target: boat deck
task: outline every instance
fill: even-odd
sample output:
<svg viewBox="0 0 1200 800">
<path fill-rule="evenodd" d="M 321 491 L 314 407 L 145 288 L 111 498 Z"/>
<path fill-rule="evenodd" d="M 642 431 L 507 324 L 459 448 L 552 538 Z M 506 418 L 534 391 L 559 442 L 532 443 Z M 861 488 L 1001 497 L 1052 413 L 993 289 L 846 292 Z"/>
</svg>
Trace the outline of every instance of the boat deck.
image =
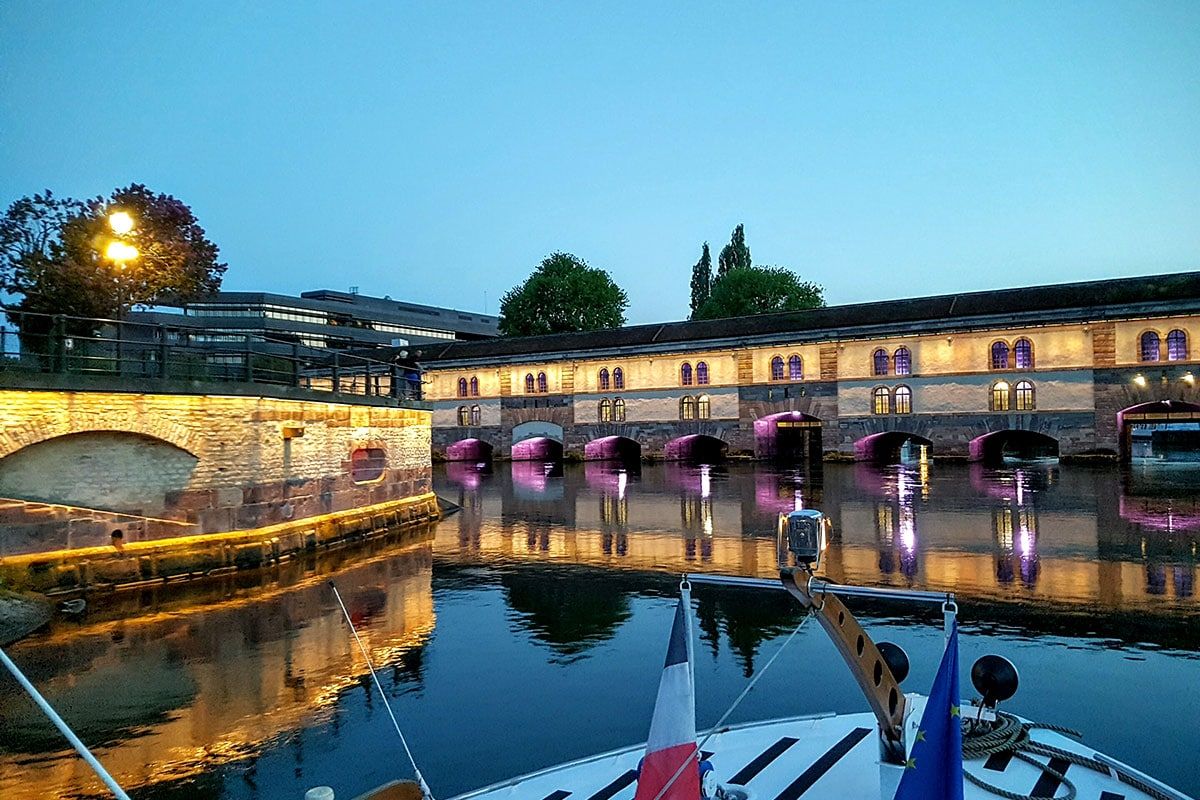
<svg viewBox="0 0 1200 800">
<path fill-rule="evenodd" d="M 781 719 L 729 728 L 713 736 L 705 746 L 705 757 L 713 764 L 719 783 L 744 787 L 753 800 L 845 800 L 854 798 L 891 800 L 901 767 L 880 766 L 875 719 L 871 713 Z M 629 800 L 635 793 L 635 771 L 645 746 L 639 745 L 565 764 L 461 795 L 457 800 Z M 1144 777 L 1139 772 L 1104 756 L 1074 740 L 1049 731 L 1034 730 L 1033 739 L 1110 764 L 1108 774 L 1057 759 L 1032 756 L 1067 776 L 1076 785 L 1078 800 L 1148 800 L 1152 797 L 1123 782 L 1120 775 Z M 1032 765 L 1015 758 L 995 755 L 986 760 L 964 761 L 964 768 L 991 784 L 1016 793 L 1049 798 L 1066 796 L 1067 788 Z M 998 800 L 996 796 L 966 781 L 964 795 L 967 800 Z M 1163 787 L 1162 797 L 1188 800 L 1185 795 Z"/>
</svg>

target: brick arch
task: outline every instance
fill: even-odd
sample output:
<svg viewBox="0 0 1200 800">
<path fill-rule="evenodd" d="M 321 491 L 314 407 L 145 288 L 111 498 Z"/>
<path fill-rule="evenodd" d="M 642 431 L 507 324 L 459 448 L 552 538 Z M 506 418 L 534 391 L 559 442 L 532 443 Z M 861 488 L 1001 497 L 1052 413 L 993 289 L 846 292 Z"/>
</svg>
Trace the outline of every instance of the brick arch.
<svg viewBox="0 0 1200 800">
<path fill-rule="evenodd" d="M 72 414 L 62 415 L 44 415 L 30 419 L 20 425 L 8 427 L 0 436 L 0 459 L 31 445 L 72 434 L 106 432 L 128 433 L 164 441 L 198 458 L 198 454 L 202 449 L 199 439 L 192 431 L 177 423 L 159 418 L 147 418 L 143 415 L 116 410 L 101 417 L 88 416 L 81 419 Z"/>
</svg>

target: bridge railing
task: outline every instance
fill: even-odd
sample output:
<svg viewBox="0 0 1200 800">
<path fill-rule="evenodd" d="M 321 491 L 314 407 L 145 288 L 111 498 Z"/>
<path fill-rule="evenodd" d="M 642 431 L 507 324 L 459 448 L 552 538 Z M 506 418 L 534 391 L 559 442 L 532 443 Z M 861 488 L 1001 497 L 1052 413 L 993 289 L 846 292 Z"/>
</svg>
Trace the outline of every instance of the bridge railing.
<svg viewBox="0 0 1200 800">
<path fill-rule="evenodd" d="M 315 347 L 301 342 L 255 332 L 62 315 L 49 315 L 2 309 L 9 322 L 0 322 L 0 372 L 101 376 L 134 381 L 141 379 L 257 384 L 299 388 L 335 394 L 418 400 L 422 397 L 420 368 L 415 362 L 400 358 L 387 360 L 362 353 Z"/>
</svg>

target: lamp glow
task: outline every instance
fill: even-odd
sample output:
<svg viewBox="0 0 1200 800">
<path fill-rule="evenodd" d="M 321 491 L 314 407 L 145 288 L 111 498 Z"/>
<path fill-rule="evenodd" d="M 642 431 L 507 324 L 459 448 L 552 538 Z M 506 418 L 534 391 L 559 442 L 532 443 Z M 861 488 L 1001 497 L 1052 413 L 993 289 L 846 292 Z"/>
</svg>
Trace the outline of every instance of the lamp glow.
<svg viewBox="0 0 1200 800">
<path fill-rule="evenodd" d="M 131 232 L 134 227 L 134 221 L 129 213 L 122 211 L 117 211 L 109 215 L 108 219 L 110 227 L 116 235 L 125 235 Z"/>
<path fill-rule="evenodd" d="M 1143 389 L 1147 384 L 1147 379 L 1141 374 L 1137 374 L 1133 379 L 1134 384 Z"/>
<path fill-rule="evenodd" d="M 139 254 L 137 248 L 124 242 L 114 240 L 109 243 L 105 250 L 105 257 L 111 261 L 121 264 L 131 261 L 136 260 Z"/>
<path fill-rule="evenodd" d="M 1185 373 L 1182 378 L 1183 381 L 1190 385 L 1195 385 L 1195 376 L 1190 372 Z"/>
</svg>

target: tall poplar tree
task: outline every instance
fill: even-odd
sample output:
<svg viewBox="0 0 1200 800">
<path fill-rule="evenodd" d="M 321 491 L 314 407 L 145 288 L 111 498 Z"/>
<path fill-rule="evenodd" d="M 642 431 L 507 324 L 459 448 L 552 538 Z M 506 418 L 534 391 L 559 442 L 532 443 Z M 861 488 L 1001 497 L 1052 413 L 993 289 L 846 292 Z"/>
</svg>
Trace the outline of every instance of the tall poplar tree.
<svg viewBox="0 0 1200 800">
<path fill-rule="evenodd" d="M 692 268 L 691 287 L 691 315 L 694 319 L 697 310 L 708 300 L 711 292 L 712 276 L 712 268 L 709 244 L 704 242 L 700 259 Z"/>
<path fill-rule="evenodd" d="M 732 234 L 730 243 L 724 247 L 719 255 L 717 279 L 721 279 L 733 269 L 752 266 L 750 250 L 745 243 L 744 224 L 738 224 Z"/>
</svg>

